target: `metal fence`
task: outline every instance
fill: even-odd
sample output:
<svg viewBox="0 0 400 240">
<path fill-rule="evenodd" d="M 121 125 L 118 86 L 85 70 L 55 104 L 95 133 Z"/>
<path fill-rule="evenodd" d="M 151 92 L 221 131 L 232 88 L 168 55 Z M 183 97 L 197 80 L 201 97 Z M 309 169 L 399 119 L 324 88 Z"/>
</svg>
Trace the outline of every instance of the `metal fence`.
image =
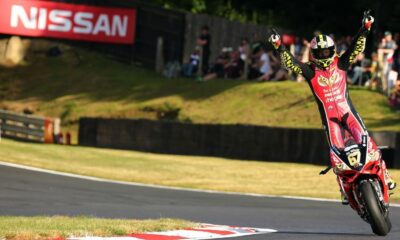
<svg viewBox="0 0 400 240">
<path fill-rule="evenodd" d="M 185 30 L 184 61 L 189 59 L 191 52 L 196 48 L 196 40 L 199 36 L 201 27 L 206 25 L 210 28 L 211 42 L 211 52 L 210 61 L 212 62 L 220 53 L 223 47 L 230 47 L 234 49 L 237 49 L 242 39 L 247 38 L 250 42 L 255 41 L 260 41 L 265 40 L 268 32 L 268 27 L 260 25 L 242 23 L 238 21 L 232 21 L 218 17 L 211 16 L 203 14 L 198 14 L 186 13 L 185 26 Z"/>
<path fill-rule="evenodd" d="M 2 137 L 6 137 L 15 138 L 38 142 L 53 143 L 53 137 L 59 129 L 59 120 L 25 114 L 16 113 L 4 110 L 0 110 L 0 131 Z"/>
</svg>

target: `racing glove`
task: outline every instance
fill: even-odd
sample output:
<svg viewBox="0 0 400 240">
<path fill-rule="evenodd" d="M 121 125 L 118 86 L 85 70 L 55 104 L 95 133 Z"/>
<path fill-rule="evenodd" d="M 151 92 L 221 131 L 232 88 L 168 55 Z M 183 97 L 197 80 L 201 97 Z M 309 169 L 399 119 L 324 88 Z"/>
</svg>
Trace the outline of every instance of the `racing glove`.
<svg viewBox="0 0 400 240">
<path fill-rule="evenodd" d="M 281 38 L 279 34 L 273 29 L 272 28 L 272 33 L 269 38 L 268 41 L 272 44 L 275 49 L 279 49 L 279 48 L 281 45 Z"/>
<path fill-rule="evenodd" d="M 364 16 L 362 21 L 362 25 L 364 29 L 369 31 L 370 30 L 372 25 L 374 21 L 374 19 L 370 14 L 370 10 L 368 10 L 364 12 Z"/>
<path fill-rule="evenodd" d="M 365 12 L 364 10 L 364 15 L 362 21 L 362 25 L 360 29 L 358 34 L 365 37 L 369 34 L 371 27 L 374 21 L 374 19 L 370 14 L 370 10 L 366 10 Z"/>
</svg>

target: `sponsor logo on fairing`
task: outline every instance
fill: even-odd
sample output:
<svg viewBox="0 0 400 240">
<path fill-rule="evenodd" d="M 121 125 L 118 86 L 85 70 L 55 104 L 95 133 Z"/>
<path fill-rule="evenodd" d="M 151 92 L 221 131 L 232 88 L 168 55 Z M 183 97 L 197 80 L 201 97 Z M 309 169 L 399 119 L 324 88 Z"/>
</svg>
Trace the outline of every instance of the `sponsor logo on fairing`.
<svg viewBox="0 0 400 240">
<path fill-rule="evenodd" d="M 28 36 L 38 36 L 59 38 L 102 42 L 130 44 L 134 42 L 134 38 L 136 21 L 136 9 L 109 8 L 51 2 L 38 1 L 2 0 L 0 3 L 0 33 Z"/>
</svg>

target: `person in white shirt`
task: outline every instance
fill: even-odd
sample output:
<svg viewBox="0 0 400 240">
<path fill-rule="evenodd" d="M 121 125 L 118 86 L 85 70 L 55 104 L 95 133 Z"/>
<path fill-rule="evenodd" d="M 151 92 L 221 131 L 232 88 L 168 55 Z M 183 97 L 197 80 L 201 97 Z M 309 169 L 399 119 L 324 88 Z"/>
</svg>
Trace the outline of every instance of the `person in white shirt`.
<svg viewBox="0 0 400 240">
<path fill-rule="evenodd" d="M 273 73 L 272 67 L 271 66 L 271 62 L 268 54 L 265 48 L 263 46 L 261 49 L 261 54 L 258 65 L 260 66 L 259 71 L 261 75 L 258 79 L 260 81 L 268 81 Z"/>
</svg>

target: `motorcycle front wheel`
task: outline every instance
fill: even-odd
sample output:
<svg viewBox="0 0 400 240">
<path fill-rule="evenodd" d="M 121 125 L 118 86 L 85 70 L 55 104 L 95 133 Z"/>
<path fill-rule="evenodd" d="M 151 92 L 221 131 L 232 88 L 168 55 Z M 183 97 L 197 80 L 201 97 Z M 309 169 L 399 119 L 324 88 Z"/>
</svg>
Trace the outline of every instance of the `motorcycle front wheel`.
<svg viewBox="0 0 400 240">
<path fill-rule="evenodd" d="M 371 226 L 372 230 L 376 235 L 383 236 L 387 235 L 391 229 L 391 223 L 389 218 L 388 213 L 383 210 L 374 188 L 369 181 L 365 181 L 360 184 L 359 189 L 364 205 L 366 211 L 368 215 L 368 219 Z"/>
</svg>

